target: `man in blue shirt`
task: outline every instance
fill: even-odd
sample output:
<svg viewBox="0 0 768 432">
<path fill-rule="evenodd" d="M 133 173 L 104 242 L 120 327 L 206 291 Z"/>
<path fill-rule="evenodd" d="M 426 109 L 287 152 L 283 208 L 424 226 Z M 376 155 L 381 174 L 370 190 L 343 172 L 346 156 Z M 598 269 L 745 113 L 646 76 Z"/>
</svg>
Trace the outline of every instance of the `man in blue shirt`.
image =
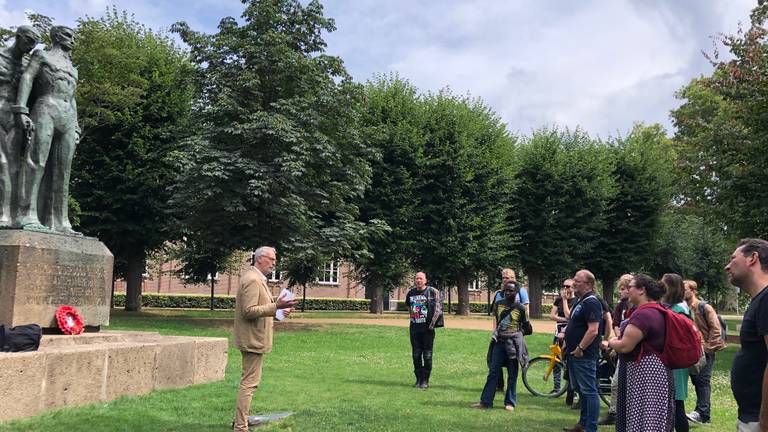
<svg viewBox="0 0 768 432">
<path fill-rule="evenodd" d="M 492 310 L 497 302 L 504 302 L 505 298 L 503 290 L 507 283 L 512 282 L 517 282 L 514 270 L 508 268 L 504 268 L 501 273 L 502 284 L 500 289 L 495 292 L 492 305 Z M 519 291 L 516 297 L 515 301 L 524 305 L 527 314 L 529 314 L 529 297 L 527 291 L 524 287 L 518 285 L 519 287 Z"/>
<path fill-rule="evenodd" d="M 600 338 L 599 333 L 603 318 L 603 306 L 594 293 L 595 279 L 594 275 L 588 270 L 579 270 L 573 278 L 573 288 L 578 300 L 571 312 L 570 318 L 564 333 L 568 368 L 574 390 L 579 393 L 581 415 L 578 423 L 570 428 L 563 428 L 568 432 L 596 432 L 600 406 L 598 398 L 596 369 L 599 355 Z"/>
</svg>

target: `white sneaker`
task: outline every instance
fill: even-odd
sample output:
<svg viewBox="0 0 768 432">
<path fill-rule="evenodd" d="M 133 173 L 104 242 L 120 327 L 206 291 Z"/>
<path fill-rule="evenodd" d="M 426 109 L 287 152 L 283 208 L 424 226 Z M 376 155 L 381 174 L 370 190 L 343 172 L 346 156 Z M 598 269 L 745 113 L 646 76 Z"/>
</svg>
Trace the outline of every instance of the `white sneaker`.
<svg viewBox="0 0 768 432">
<path fill-rule="evenodd" d="M 700 414 L 696 411 L 692 411 L 692 412 L 687 414 L 686 416 L 688 420 L 692 422 L 697 424 L 702 423 L 702 420 Z"/>
</svg>

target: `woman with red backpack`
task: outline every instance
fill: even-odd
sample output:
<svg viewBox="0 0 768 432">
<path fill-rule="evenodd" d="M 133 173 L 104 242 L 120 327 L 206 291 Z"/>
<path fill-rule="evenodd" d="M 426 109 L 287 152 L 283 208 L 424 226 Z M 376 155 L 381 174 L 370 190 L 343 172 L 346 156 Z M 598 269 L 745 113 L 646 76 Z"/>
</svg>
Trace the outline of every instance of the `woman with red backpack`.
<svg viewBox="0 0 768 432">
<path fill-rule="evenodd" d="M 619 374 L 619 389 L 617 397 L 616 432 L 645 432 L 649 431 L 670 432 L 674 425 L 674 406 L 673 402 L 674 390 L 672 372 L 662 360 L 661 353 L 665 345 L 666 327 L 666 316 L 659 308 L 658 302 L 665 293 L 665 287 L 649 276 L 642 274 L 637 274 L 628 285 L 628 300 L 637 307 L 630 317 L 621 324 L 619 337 L 615 337 L 609 341 L 609 346 L 621 355 Z"/>
</svg>

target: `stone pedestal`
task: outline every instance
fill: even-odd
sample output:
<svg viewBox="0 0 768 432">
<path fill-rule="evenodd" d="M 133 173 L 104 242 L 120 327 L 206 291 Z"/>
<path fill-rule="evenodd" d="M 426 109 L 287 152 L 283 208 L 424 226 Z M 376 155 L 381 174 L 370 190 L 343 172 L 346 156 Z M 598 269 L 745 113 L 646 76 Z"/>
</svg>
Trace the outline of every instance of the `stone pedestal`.
<svg viewBox="0 0 768 432">
<path fill-rule="evenodd" d="M 136 332 L 108 332 L 87 333 L 76 336 L 60 335 L 44 335 L 38 352 L 0 353 L 0 422 L 29 416 L 59 408 L 112 401 L 123 396 L 147 394 L 155 390 L 183 387 L 222 380 L 226 369 L 228 342 L 226 338 L 163 336 L 156 333 Z"/>
<path fill-rule="evenodd" d="M 113 261 L 113 256 L 104 244 L 93 238 L 68 236 L 19 230 L 0 230 L 0 324 L 11 326 L 35 323 L 44 328 L 56 327 L 55 312 L 59 306 L 68 305 L 78 310 L 85 326 L 97 326 L 108 325 L 109 319 Z"/>
</svg>

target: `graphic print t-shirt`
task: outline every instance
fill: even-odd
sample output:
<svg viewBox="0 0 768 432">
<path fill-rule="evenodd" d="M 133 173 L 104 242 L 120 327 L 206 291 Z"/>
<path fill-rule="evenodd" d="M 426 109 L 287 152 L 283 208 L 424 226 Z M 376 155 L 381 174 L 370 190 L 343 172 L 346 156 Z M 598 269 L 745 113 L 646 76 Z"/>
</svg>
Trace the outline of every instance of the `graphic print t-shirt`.
<svg viewBox="0 0 768 432">
<path fill-rule="evenodd" d="M 424 330 L 428 329 L 429 306 L 428 303 L 428 288 L 421 290 L 414 288 L 408 292 L 406 299 L 406 303 L 408 307 L 410 319 L 410 326 L 412 330 Z"/>
<path fill-rule="evenodd" d="M 520 303 L 515 303 L 509 304 L 505 301 L 503 302 L 497 303 L 495 313 L 496 314 L 497 330 L 498 336 L 503 337 L 511 336 L 513 333 L 521 331 L 521 324 L 525 316 L 525 311 L 524 306 Z"/>
</svg>

